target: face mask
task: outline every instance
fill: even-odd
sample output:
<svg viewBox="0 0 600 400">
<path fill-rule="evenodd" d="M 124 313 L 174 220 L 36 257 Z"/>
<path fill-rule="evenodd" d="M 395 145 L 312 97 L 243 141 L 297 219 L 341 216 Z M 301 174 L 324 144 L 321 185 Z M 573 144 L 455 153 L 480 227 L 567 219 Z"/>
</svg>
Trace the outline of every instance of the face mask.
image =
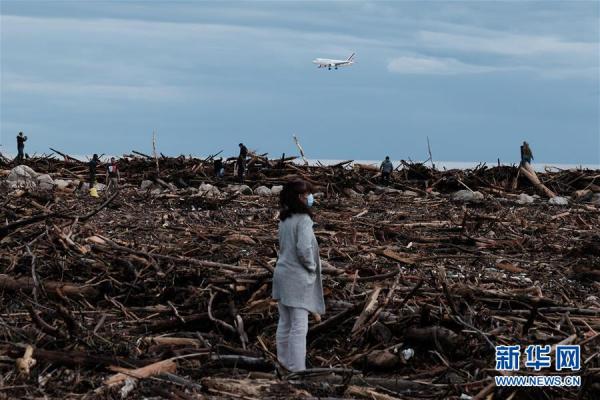
<svg viewBox="0 0 600 400">
<path fill-rule="evenodd" d="M 306 201 L 307 199 L 307 207 L 312 207 L 314 203 L 314 197 L 312 193 L 311 193 L 307 196 Z"/>
</svg>

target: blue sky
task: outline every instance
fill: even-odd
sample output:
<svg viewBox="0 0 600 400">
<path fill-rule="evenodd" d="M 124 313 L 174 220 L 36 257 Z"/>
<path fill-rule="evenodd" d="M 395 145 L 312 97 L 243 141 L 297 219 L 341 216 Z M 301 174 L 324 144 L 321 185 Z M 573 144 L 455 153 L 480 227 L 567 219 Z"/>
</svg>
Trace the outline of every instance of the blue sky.
<svg viewBox="0 0 600 400">
<path fill-rule="evenodd" d="M 61 1 L 1 0 L 0 99 L 1 151 L 15 152 L 15 134 L 22 130 L 30 137 L 27 152 L 48 152 L 51 146 L 73 154 L 92 153 L 120 154 L 133 150 L 150 151 L 152 131 L 157 130 L 159 150 L 166 154 L 209 154 L 221 150 L 234 155 L 241 140 L 250 148 L 274 157 L 297 152 L 291 136 L 297 134 L 309 158 L 352 159 L 379 159 L 385 157 L 421 160 L 427 157 L 427 135 L 436 160 L 517 162 L 521 140 L 529 140 L 537 162 L 600 164 L 599 3 L 595 1 L 467 1 L 325 2 Z M 317 57 L 344 58 L 356 51 L 357 64 L 337 71 L 318 70 L 310 61 Z"/>
</svg>

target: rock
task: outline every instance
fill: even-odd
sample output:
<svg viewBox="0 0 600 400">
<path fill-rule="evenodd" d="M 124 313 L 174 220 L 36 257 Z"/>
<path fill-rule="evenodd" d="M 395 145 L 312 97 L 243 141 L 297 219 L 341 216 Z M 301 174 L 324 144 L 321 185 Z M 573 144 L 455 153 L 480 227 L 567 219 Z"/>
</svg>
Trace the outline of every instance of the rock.
<svg viewBox="0 0 600 400">
<path fill-rule="evenodd" d="M 99 191 L 104 191 L 106 189 L 106 185 L 101 183 L 97 183 L 95 186 L 98 192 Z"/>
<path fill-rule="evenodd" d="M 85 192 L 89 191 L 89 189 L 90 187 L 88 182 L 84 182 L 81 186 L 81 191 Z"/>
<path fill-rule="evenodd" d="M 402 192 L 405 196 L 411 196 L 413 197 L 418 196 L 420 195 L 416 192 L 410 190 L 406 190 Z"/>
<path fill-rule="evenodd" d="M 210 184 L 207 184 L 203 183 L 199 186 L 198 191 L 199 193 L 208 197 L 218 197 L 221 193 L 218 188 Z"/>
<path fill-rule="evenodd" d="M 143 180 L 141 184 L 140 189 L 143 191 L 145 191 L 149 189 L 153 186 L 153 182 L 149 180 Z"/>
<path fill-rule="evenodd" d="M 39 189 L 44 190 L 53 190 L 54 188 L 54 182 L 50 175 L 46 174 L 42 174 L 44 175 L 39 175 L 36 179 L 37 185 Z"/>
<path fill-rule="evenodd" d="M 249 186 L 245 185 L 228 185 L 226 189 L 226 191 L 232 193 L 239 192 L 245 195 L 251 195 L 253 194 L 252 190 Z"/>
<path fill-rule="evenodd" d="M 518 204 L 530 204 L 534 202 L 535 198 L 524 193 L 521 193 L 517 201 Z"/>
<path fill-rule="evenodd" d="M 40 175 L 29 167 L 25 165 L 19 165 L 11 170 L 6 180 L 11 188 L 24 187 L 30 187 L 37 186 L 36 178 Z"/>
<path fill-rule="evenodd" d="M 573 196 L 575 200 L 586 202 L 591 201 L 594 195 L 594 194 L 591 190 L 587 189 L 583 189 L 585 190 L 579 190 L 575 191 Z"/>
<path fill-rule="evenodd" d="M 63 190 L 70 186 L 73 183 L 71 182 L 73 181 L 69 180 L 58 179 L 54 181 L 55 188 L 59 190 Z"/>
<path fill-rule="evenodd" d="M 255 194 L 257 195 L 266 197 L 267 196 L 271 196 L 272 194 L 272 190 L 264 186 L 258 186 L 254 191 Z"/>
<path fill-rule="evenodd" d="M 252 189 L 249 186 L 245 185 L 241 185 L 239 189 L 239 193 L 240 192 L 245 195 L 252 195 L 253 193 Z"/>
<path fill-rule="evenodd" d="M 453 200 L 469 202 L 474 201 L 480 201 L 484 199 L 484 198 L 483 194 L 477 191 L 471 192 L 473 191 L 467 190 L 462 190 L 455 192 L 452 196 Z"/>
<path fill-rule="evenodd" d="M 568 199 L 564 197 L 558 196 L 549 199 L 548 203 L 551 205 L 563 206 L 567 206 L 569 203 Z"/>
<path fill-rule="evenodd" d="M 162 192 L 163 191 L 159 188 L 155 188 L 150 191 L 151 195 L 156 196 L 161 194 Z"/>
<path fill-rule="evenodd" d="M 271 187 L 271 191 L 272 195 L 279 195 L 279 193 L 283 190 L 283 186 L 281 185 L 275 185 Z"/>
</svg>

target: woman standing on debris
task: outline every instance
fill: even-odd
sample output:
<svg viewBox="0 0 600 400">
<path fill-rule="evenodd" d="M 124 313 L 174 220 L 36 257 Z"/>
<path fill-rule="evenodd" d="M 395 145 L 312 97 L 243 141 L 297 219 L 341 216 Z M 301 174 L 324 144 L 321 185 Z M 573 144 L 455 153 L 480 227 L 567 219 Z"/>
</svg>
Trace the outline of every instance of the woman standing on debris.
<svg viewBox="0 0 600 400">
<path fill-rule="evenodd" d="M 314 202 L 311 183 L 299 180 L 286 183 L 280 194 L 279 237 L 280 251 L 273 278 L 273 299 L 278 300 L 279 318 L 276 336 L 278 361 L 287 369 L 294 372 L 305 369 L 306 347 L 306 338 L 308 330 L 308 313 L 323 314 L 325 310 L 321 277 L 321 265 L 318 245 L 313 230 L 312 214 L 310 208 Z"/>
</svg>

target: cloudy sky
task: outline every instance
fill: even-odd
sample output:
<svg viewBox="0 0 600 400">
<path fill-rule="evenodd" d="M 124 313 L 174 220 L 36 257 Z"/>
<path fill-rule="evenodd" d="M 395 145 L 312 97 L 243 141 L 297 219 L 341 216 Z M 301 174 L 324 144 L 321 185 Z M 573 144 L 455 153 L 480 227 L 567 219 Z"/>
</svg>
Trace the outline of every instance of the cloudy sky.
<svg viewBox="0 0 600 400">
<path fill-rule="evenodd" d="M 221 150 L 234 155 L 241 140 L 251 149 L 277 156 L 297 153 L 291 137 L 296 133 L 310 158 L 336 159 L 427 158 L 427 136 L 436 160 L 517 162 L 521 140 L 529 140 L 538 162 L 600 164 L 599 7 L 598 1 L 470 1 L 322 2 L 64 1 L 0 0 L 1 50 L 0 151 L 15 152 L 15 134 L 22 130 L 29 136 L 28 152 L 47 152 L 50 146 L 73 154 L 92 153 L 119 154 L 133 150 L 150 151 L 152 131 L 157 131 L 159 150 L 166 154 L 208 154 Z M 336 71 L 316 68 L 310 61 L 316 57 L 345 58 L 356 51 L 356 65 Z"/>
</svg>

